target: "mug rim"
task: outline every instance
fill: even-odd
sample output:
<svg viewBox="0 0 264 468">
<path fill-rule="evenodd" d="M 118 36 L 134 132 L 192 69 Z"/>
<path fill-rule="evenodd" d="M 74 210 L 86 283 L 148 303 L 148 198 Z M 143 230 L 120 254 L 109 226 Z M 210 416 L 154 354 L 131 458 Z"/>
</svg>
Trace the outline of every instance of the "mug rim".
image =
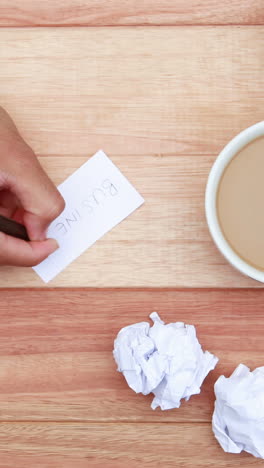
<svg viewBox="0 0 264 468">
<path fill-rule="evenodd" d="M 264 135 L 264 121 L 261 121 L 247 128 L 234 137 L 222 150 L 217 157 L 210 171 L 207 182 L 205 196 L 205 211 L 208 227 L 215 244 L 226 259 L 230 264 L 242 273 L 260 282 L 264 283 L 264 272 L 252 266 L 242 259 L 232 248 L 225 238 L 223 234 L 218 220 L 216 202 L 219 183 L 226 167 L 236 154 L 244 147 L 252 141 Z"/>
</svg>

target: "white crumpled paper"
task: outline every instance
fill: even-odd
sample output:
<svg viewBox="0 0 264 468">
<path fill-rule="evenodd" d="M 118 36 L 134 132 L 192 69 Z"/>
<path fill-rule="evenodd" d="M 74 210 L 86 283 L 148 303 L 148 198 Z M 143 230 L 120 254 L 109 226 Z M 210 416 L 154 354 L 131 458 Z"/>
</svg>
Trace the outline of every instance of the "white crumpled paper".
<svg viewBox="0 0 264 468">
<path fill-rule="evenodd" d="M 243 450 L 248 452 L 257 457 L 264 458 L 264 367 L 256 368 L 252 373 L 246 365 L 240 364 L 229 378 L 224 377 L 223 375 L 219 377 L 215 384 L 215 393 L 216 397 L 215 406 L 212 423 L 215 436 L 225 452 L 235 453 L 239 453 Z"/>
<path fill-rule="evenodd" d="M 195 327 L 181 322 L 172 323 L 165 325 L 155 311 L 150 316 L 154 323 L 152 327 L 148 322 L 137 323 L 123 328 L 118 334 L 114 344 L 114 357 L 118 367 L 118 371 L 122 372 L 129 386 L 137 393 L 149 394 L 151 391 L 155 396 L 151 404 L 152 410 L 159 406 L 163 410 L 180 407 L 182 398 L 189 399 L 191 395 L 200 393 L 200 388 L 207 374 L 216 366 L 219 359 L 207 351 L 203 351 L 197 339 Z"/>
</svg>

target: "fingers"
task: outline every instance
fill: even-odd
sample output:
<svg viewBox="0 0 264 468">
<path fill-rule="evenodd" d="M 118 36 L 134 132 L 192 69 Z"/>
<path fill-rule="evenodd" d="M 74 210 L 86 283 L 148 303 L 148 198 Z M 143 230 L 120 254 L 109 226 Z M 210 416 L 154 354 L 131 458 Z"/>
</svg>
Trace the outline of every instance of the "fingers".
<svg viewBox="0 0 264 468">
<path fill-rule="evenodd" d="M 30 148 L 20 148 L 19 153 L 13 153 L 9 164 L 8 173 L 8 184 L 9 188 L 17 197 L 24 210 L 24 222 L 27 228 L 28 233 L 31 240 L 41 240 L 45 239 L 45 233 L 48 226 L 63 210 L 65 206 L 64 200 L 59 192 L 42 168 L 36 157 Z"/>
<path fill-rule="evenodd" d="M 35 240 L 41 240 L 45 238 L 45 232 L 48 226 L 64 209 L 65 203 L 61 195 L 53 183 L 49 178 L 41 166 L 33 151 L 25 142 L 19 134 L 12 120 L 4 111 L 0 109 L 0 185 L 15 194 L 24 210 L 24 220 L 30 239 Z"/>
<path fill-rule="evenodd" d="M 44 241 L 38 241 L 26 242 L 22 240 L 12 237 L 0 232 L 0 264 L 5 265 L 30 266 L 35 266 L 56 250 L 59 247 L 55 239 L 48 239 Z"/>
<path fill-rule="evenodd" d="M 5 190 L 1 190 L 0 193 L 0 214 L 7 217 L 12 218 L 16 211 L 17 211 L 18 205 L 18 201 L 16 197 L 9 191 Z"/>
<path fill-rule="evenodd" d="M 47 193 L 46 189 L 39 186 L 38 191 L 38 195 L 33 203 L 29 205 L 25 203 L 23 205 L 25 208 L 26 206 L 23 221 L 27 229 L 29 236 L 31 240 L 44 240 L 46 237 L 46 231 L 50 223 L 61 214 L 65 207 L 65 202 L 64 200 L 57 190 L 55 191 L 50 188 Z M 38 199 L 41 193 L 47 202 L 43 203 L 42 198 Z M 35 191 L 34 187 L 32 190 Z"/>
</svg>

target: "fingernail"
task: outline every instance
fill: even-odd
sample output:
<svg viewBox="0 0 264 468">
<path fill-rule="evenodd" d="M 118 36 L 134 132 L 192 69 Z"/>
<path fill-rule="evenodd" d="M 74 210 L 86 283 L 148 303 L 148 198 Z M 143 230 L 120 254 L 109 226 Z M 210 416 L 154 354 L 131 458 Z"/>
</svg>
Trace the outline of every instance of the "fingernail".
<svg viewBox="0 0 264 468">
<path fill-rule="evenodd" d="M 51 248 L 51 253 L 55 252 L 59 247 L 59 245 L 57 241 L 58 240 L 52 239 L 54 238 L 50 238 L 46 240 L 48 241 Z"/>
</svg>

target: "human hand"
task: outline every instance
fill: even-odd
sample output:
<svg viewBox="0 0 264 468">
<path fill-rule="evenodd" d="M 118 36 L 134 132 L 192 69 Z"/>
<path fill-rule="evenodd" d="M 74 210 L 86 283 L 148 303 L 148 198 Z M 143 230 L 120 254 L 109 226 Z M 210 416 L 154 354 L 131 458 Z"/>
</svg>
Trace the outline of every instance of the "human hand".
<svg viewBox="0 0 264 468">
<path fill-rule="evenodd" d="M 12 237 L 0 232 L 0 264 L 23 266 L 32 266 L 39 263 L 59 247 L 55 239 L 46 239 L 45 233 L 48 226 L 64 209 L 65 203 L 59 192 L 42 168 L 33 151 L 22 138 L 10 117 L 4 109 L 0 107 L 0 214 L 13 219 L 25 225 L 30 239 L 28 242 Z"/>
</svg>

